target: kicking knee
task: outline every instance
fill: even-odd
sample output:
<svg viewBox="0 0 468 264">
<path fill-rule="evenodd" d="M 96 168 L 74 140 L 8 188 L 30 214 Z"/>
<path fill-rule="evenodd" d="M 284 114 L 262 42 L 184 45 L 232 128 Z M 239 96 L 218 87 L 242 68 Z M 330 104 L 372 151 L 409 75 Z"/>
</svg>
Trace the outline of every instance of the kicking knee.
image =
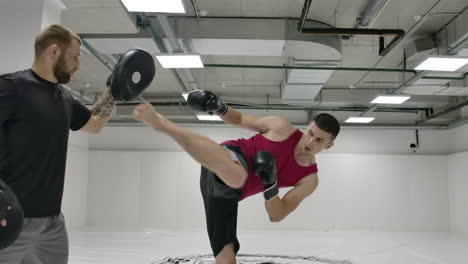
<svg viewBox="0 0 468 264">
<path fill-rule="evenodd" d="M 230 166 L 223 169 L 219 176 L 223 180 L 225 184 L 232 188 L 237 189 L 241 189 L 244 185 L 247 178 L 247 171 L 242 167 L 238 164 L 236 163 L 234 166 Z"/>
</svg>

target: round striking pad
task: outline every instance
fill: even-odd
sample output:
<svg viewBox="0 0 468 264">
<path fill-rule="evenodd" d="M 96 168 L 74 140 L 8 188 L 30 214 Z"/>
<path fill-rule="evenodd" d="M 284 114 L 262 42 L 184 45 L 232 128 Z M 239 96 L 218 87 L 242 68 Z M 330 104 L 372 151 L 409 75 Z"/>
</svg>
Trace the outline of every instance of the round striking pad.
<svg viewBox="0 0 468 264">
<path fill-rule="evenodd" d="M 154 60 L 151 54 L 142 49 L 131 49 L 122 56 L 114 67 L 112 74 L 110 78 L 111 92 L 113 96 L 116 100 L 125 101 L 133 100 L 140 95 L 142 91 L 148 87 L 154 79 L 156 70 Z"/>
<path fill-rule="evenodd" d="M 22 231 L 24 218 L 23 211 L 20 203 L 17 197 L 13 191 L 4 181 L 0 179 L 0 221 L 6 218 L 7 224 L 5 227 L 0 225 L 0 250 L 4 249 L 14 243 Z"/>
</svg>

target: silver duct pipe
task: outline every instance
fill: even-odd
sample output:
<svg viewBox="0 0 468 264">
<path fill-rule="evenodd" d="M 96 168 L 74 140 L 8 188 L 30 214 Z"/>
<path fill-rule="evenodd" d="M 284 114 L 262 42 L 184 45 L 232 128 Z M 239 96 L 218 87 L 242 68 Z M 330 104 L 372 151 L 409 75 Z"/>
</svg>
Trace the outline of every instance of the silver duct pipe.
<svg viewBox="0 0 468 264">
<path fill-rule="evenodd" d="M 361 17 L 359 17 L 355 26 L 357 28 L 361 28 L 370 27 L 370 22 L 374 20 L 378 15 L 386 4 L 387 4 L 388 0 L 372 0 L 369 4 L 366 9 L 361 15 Z"/>
</svg>

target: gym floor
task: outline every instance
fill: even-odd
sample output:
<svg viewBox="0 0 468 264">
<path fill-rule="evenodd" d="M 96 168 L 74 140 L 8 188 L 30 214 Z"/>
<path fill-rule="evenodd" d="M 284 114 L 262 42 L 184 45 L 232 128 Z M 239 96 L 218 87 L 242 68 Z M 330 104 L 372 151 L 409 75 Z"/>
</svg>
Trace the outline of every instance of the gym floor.
<svg viewBox="0 0 468 264">
<path fill-rule="evenodd" d="M 265 262 L 317 264 L 323 263 L 336 264 L 456 264 L 468 263 L 468 239 L 456 236 L 448 233 L 354 232 L 348 232 L 258 231 L 247 231 L 239 230 L 239 239 L 242 245 L 239 254 L 265 256 L 283 255 L 283 258 L 271 257 Z M 124 263 L 139 264 L 165 263 L 160 261 L 168 257 L 172 258 L 211 254 L 207 237 L 203 230 L 155 230 L 146 232 L 114 231 L 107 231 L 87 229 L 69 232 L 70 240 L 70 264 L 77 264 L 107 263 L 118 264 Z M 252 257 L 239 257 L 240 262 L 254 262 Z M 311 257 L 306 260 L 293 258 L 298 256 L 305 257 Z M 213 262 L 209 260 L 204 262 Z"/>
</svg>

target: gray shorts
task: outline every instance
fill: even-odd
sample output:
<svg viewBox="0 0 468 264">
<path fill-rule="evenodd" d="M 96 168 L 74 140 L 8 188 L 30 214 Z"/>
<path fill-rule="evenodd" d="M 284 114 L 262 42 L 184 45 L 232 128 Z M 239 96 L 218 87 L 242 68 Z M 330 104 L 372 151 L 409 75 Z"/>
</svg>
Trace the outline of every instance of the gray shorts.
<svg viewBox="0 0 468 264">
<path fill-rule="evenodd" d="M 61 214 L 57 216 L 41 218 L 25 218 L 24 223 L 23 230 L 16 242 L 10 246 L 0 251 L 0 264 L 8 264 L 64 264 L 68 263 L 68 238 L 64 220 L 64 216 Z"/>
</svg>

